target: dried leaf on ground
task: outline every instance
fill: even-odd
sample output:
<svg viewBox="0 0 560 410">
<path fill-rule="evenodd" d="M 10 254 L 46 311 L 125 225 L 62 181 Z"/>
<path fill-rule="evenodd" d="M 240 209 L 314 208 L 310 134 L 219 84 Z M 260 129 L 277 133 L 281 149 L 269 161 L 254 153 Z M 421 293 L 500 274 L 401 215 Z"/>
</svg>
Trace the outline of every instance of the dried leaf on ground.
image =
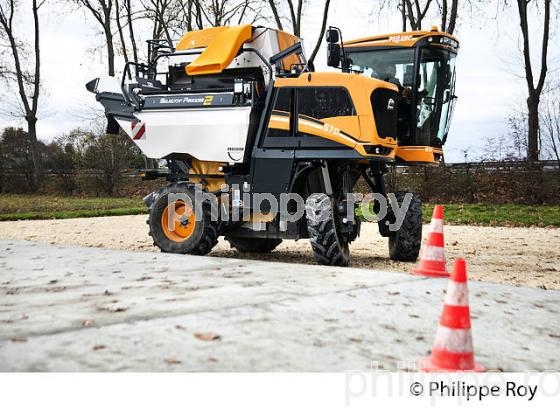
<svg viewBox="0 0 560 410">
<path fill-rule="evenodd" d="M 195 333 L 194 336 L 198 339 L 204 341 L 211 341 L 220 340 L 221 336 L 215 333 L 211 332 L 198 332 L 200 333 Z"/>
</svg>

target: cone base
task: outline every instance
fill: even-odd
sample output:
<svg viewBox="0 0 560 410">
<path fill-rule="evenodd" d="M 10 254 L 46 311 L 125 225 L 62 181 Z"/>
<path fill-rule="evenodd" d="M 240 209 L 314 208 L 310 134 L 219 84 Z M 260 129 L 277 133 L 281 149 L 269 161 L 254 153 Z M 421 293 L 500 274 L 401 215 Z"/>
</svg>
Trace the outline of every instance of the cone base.
<svg viewBox="0 0 560 410">
<path fill-rule="evenodd" d="M 450 369 L 438 366 L 432 363 L 431 357 L 427 357 L 419 361 L 419 370 L 422 372 L 477 372 L 477 373 L 486 371 L 484 367 L 476 362 L 473 369 Z"/>
<path fill-rule="evenodd" d="M 441 278 L 448 278 L 450 277 L 450 273 L 446 271 L 444 272 L 426 269 L 418 268 L 411 270 L 410 272 L 411 274 L 419 276 L 423 276 Z"/>
</svg>

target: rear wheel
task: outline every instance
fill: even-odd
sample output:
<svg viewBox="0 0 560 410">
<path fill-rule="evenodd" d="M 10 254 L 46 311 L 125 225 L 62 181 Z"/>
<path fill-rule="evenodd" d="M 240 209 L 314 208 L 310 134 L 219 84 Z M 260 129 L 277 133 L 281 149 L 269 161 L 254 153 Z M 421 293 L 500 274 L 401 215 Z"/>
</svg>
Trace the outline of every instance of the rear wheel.
<svg viewBox="0 0 560 410">
<path fill-rule="evenodd" d="M 176 183 L 163 188 L 158 194 L 150 208 L 148 222 L 150 229 L 149 235 L 154 239 L 154 245 L 160 248 L 162 252 L 198 255 L 207 255 L 217 243 L 218 233 L 218 223 L 211 220 L 211 205 L 205 202 L 200 208 L 201 214 L 197 215 L 192 207 L 195 203 L 195 196 L 194 187 L 184 183 Z M 173 193 L 182 195 L 183 199 L 179 198 L 174 202 L 170 202 L 170 197 Z"/>
<path fill-rule="evenodd" d="M 421 201 L 417 195 L 413 193 L 401 192 L 397 192 L 395 195 L 400 208 L 404 202 L 406 194 L 412 195 L 411 200 L 402 224 L 399 230 L 395 232 L 391 232 L 389 236 L 389 252 L 391 260 L 402 261 L 416 261 L 418 257 L 420 249 L 422 236 L 422 210 Z"/>
<path fill-rule="evenodd" d="M 240 252 L 247 253 L 268 253 L 272 251 L 279 245 L 282 243 L 282 239 L 266 238 L 252 238 L 230 237 L 226 237 L 226 240 L 230 243 L 231 247 L 235 249 Z"/>
<path fill-rule="evenodd" d="M 348 242 L 345 237 L 337 232 L 337 226 L 332 200 L 325 194 L 313 194 L 306 200 L 306 215 L 308 231 L 311 245 L 313 250 L 314 256 L 318 264 L 336 266 L 348 266 L 349 260 L 349 249 Z"/>
</svg>

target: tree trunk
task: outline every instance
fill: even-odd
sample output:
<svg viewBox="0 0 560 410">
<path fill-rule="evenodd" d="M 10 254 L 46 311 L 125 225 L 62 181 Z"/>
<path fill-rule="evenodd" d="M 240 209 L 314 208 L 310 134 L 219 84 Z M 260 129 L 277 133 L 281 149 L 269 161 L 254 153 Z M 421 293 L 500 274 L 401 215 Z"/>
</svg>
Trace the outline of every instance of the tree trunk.
<svg viewBox="0 0 560 410">
<path fill-rule="evenodd" d="M 451 11 L 450 13 L 448 26 L 446 30 L 448 34 L 453 34 L 456 26 L 457 17 L 458 13 L 458 0 L 452 0 L 452 4 Z"/>
<path fill-rule="evenodd" d="M 324 36 L 325 34 L 329 11 L 330 4 L 330 0 L 326 0 L 324 9 L 323 16 L 322 24 L 319 37 L 314 49 L 311 55 L 309 60 L 308 60 L 310 65 L 313 66 L 314 59 L 315 59 L 318 52 Z"/>
<path fill-rule="evenodd" d="M 527 140 L 528 144 L 527 157 L 527 161 L 531 162 L 538 161 L 539 157 L 539 107 L 540 99 L 546 78 L 548 68 L 547 64 L 548 48 L 550 28 L 550 16 L 551 0 L 544 0 L 544 23 L 542 39 L 541 64 L 537 85 L 534 84 L 534 77 L 530 49 L 531 42 L 530 37 L 528 10 L 529 1 L 525 0 L 517 0 L 518 9 L 520 21 L 520 26 L 523 38 L 523 51 L 525 74 L 527 84 L 528 92 L 527 106 L 528 110 L 528 131 Z"/>
<path fill-rule="evenodd" d="M 268 0 L 271 9 L 276 23 L 278 29 L 283 31 L 283 26 L 274 0 Z"/>
<path fill-rule="evenodd" d="M 406 32 L 406 26 L 407 22 L 406 15 L 406 0 L 402 0 L 401 7 L 402 26 L 402 31 L 405 32 Z"/>
<path fill-rule="evenodd" d="M 530 95 L 527 100 L 528 116 L 528 146 L 527 159 L 529 162 L 533 162 L 538 161 L 539 157 L 539 148 L 538 144 L 539 138 L 539 97 L 536 95 Z"/>
<path fill-rule="evenodd" d="M 35 65 L 35 70 L 33 80 L 33 90 L 31 110 L 26 113 L 28 124 L 28 132 L 31 143 L 34 168 L 35 183 L 37 188 L 41 187 L 43 176 L 43 171 L 41 154 L 39 151 L 39 147 L 36 129 L 38 105 L 40 93 L 41 69 L 40 71 L 41 64 L 40 41 L 39 6 L 37 0 L 33 0 L 32 6 L 32 10 L 34 18 L 34 43 Z"/>
<path fill-rule="evenodd" d="M 441 29 L 444 32 L 446 32 L 447 28 L 447 17 L 448 9 L 447 0 L 442 0 L 441 11 L 442 18 Z"/>
<path fill-rule="evenodd" d="M 132 47 L 134 62 L 138 62 L 138 52 L 133 25 L 132 15 L 131 2 L 130 0 L 126 0 L 127 21 L 129 29 L 129 34 Z"/>
<path fill-rule="evenodd" d="M 118 0 L 115 0 L 116 19 L 117 29 L 118 27 L 119 38 L 121 43 L 122 51 L 125 62 L 126 63 L 130 62 L 129 61 L 126 42 L 125 40 L 123 27 L 121 23 L 121 18 L 120 12 L 121 14 L 121 8 L 119 3 Z"/>
<path fill-rule="evenodd" d="M 113 39 L 113 35 L 110 27 L 105 27 L 105 32 L 107 48 L 108 70 L 108 75 L 111 76 L 115 76 L 115 57 Z"/>
<path fill-rule="evenodd" d="M 39 150 L 39 145 L 38 141 L 36 128 L 37 118 L 34 116 L 28 117 L 26 119 L 28 127 L 28 136 L 30 144 L 32 159 L 34 167 L 34 176 L 33 180 L 34 184 L 33 191 L 35 191 L 41 186 L 42 180 L 42 159 Z"/>
</svg>

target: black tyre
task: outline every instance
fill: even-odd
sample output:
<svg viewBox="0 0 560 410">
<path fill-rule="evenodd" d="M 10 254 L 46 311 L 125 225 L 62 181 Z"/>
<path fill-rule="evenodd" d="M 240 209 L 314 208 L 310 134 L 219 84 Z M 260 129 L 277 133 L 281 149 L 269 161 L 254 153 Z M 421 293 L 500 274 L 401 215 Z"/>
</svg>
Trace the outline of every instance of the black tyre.
<svg viewBox="0 0 560 410">
<path fill-rule="evenodd" d="M 422 237 L 422 210 L 421 201 L 416 194 L 410 193 L 412 196 L 406 215 L 399 230 L 390 234 L 389 239 L 389 254 L 391 259 L 397 261 L 416 261 L 418 257 L 420 249 Z M 400 208 L 405 200 L 406 192 L 397 192 L 395 195 Z"/>
<path fill-rule="evenodd" d="M 268 253 L 272 251 L 279 245 L 282 243 L 282 239 L 266 238 L 253 238 L 231 237 L 224 238 L 230 243 L 231 247 L 235 249 L 240 252 L 247 253 Z"/>
<path fill-rule="evenodd" d="M 308 231 L 311 244 L 315 258 L 318 264 L 336 266 L 348 266 L 349 260 L 349 250 L 348 243 L 344 240 L 343 236 L 337 233 L 335 217 L 331 199 L 326 194 L 313 194 L 306 200 L 306 215 Z"/>
<path fill-rule="evenodd" d="M 148 224 L 150 228 L 150 235 L 154 241 L 154 245 L 160 248 L 162 252 L 198 255 L 207 255 L 217 243 L 218 233 L 218 222 L 211 221 L 211 207 L 209 203 L 204 203 L 201 208 L 201 215 L 196 215 L 192 207 L 195 203 L 195 192 L 193 186 L 185 183 L 174 183 L 164 188 L 157 193 L 156 197 L 149 210 Z M 185 201 L 178 200 L 172 204 L 168 203 L 170 194 L 186 194 Z"/>
</svg>

